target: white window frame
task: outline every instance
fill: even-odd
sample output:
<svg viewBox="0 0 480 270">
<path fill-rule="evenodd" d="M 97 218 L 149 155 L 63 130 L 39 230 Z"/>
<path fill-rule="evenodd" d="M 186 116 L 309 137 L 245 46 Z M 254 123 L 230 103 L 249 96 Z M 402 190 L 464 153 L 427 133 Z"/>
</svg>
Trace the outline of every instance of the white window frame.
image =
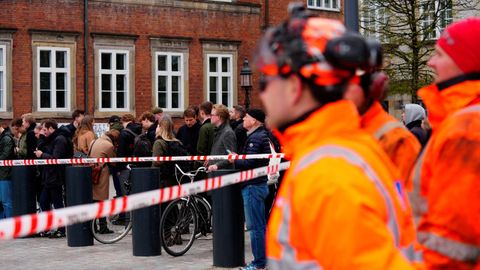
<svg viewBox="0 0 480 270">
<path fill-rule="evenodd" d="M 230 77 L 228 88 L 229 87 L 227 107 L 233 107 L 233 94 L 234 96 L 233 89 L 233 55 L 228 53 L 224 54 L 207 54 L 207 60 L 206 58 L 207 63 L 206 68 L 207 66 L 207 100 L 211 101 L 210 100 L 210 77 L 217 77 L 217 90 L 216 97 L 217 99 L 215 103 L 218 104 L 223 104 L 222 95 L 222 77 Z M 228 72 L 221 72 L 221 59 L 226 57 L 229 58 L 229 62 L 230 64 Z M 210 57 L 217 57 L 217 72 L 210 72 Z"/>
<path fill-rule="evenodd" d="M 99 82 L 98 87 L 99 87 L 98 96 L 99 100 L 98 107 L 98 111 L 103 112 L 130 112 L 130 83 L 129 52 L 128 50 L 106 49 L 98 49 L 98 59 L 99 67 L 98 65 L 99 74 L 98 78 Z M 111 75 L 111 108 L 102 108 L 102 74 Z M 124 97 L 125 99 L 124 108 L 117 108 L 117 92 L 116 85 L 117 75 L 125 75 L 126 80 L 125 83 L 125 92 Z M 102 69 L 102 53 L 110 53 L 112 56 L 111 61 L 111 69 Z M 116 54 L 125 54 L 125 70 L 116 70 Z"/>
<path fill-rule="evenodd" d="M 168 111 L 184 111 L 184 99 L 185 93 L 184 80 L 185 76 L 184 71 L 184 54 L 176 52 L 167 52 L 162 51 L 158 52 L 155 52 L 155 102 L 156 106 L 160 106 L 158 96 L 159 92 L 158 85 L 158 76 L 167 76 L 166 88 L 167 92 L 166 107 L 161 107 Z M 179 76 L 179 108 L 172 108 L 172 98 L 173 94 L 172 89 L 172 76 Z M 158 56 L 167 56 L 166 66 L 167 70 L 163 71 L 158 70 Z M 179 62 L 179 71 L 171 71 L 171 62 L 172 56 L 176 56 L 180 57 Z"/>
<path fill-rule="evenodd" d="M 56 47 L 38 46 L 37 49 L 37 92 L 37 112 L 54 112 L 63 111 L 67 112 L 71 111 L 71 99 L 70 97 L 71 93 L 71 89 L 70 87 L 71 83 L 70 60 L 70 48 L 66 47 Z M 65 88 L 66 105 L 65 108 L 56 108 L 56 78 L 52 75 L 57 73 L 66 73 Z M 41 79 L 40 73 L 46 72 L 50 73 L 50 87 L 51 95 L 50 100 L 51 104 L 50 108 L 41 108 L 41 91 L 40 87 Z M 50 51 L 51 57 L 50 59 L 51 65 L 50 67 L 40 67 L 40 51 Z M 56 63 L 56 51 L 66 51 L 65 68 L 58 68 L 54 66 Z"/>
<path fill-rule="evenodd" d="M 332 11 L 340 11 L 341 5 L 340 7 L 341 2 L 340 0 L 312 0 L 314 4 L 310 4 L 309 1 L 311 0 L 307 0 L 307 7 L 310 9 L 314 9 Z M 333 5 L 334 1 L 337 3 L 337 8 L 333 8 Z M 326 1 L 330 2 L 329 3 L 328 6 L 326 5 Z M 320 4 L 317 3 L 320 2 Z"/>
<path fill-rule="evenodd" d="M 386 42 L 387 38 L 380 33 L 380 29 L 386 25 L 388 18 L 386 13 L 387 9 L 384 7 L 379 7 L 371 3 L 376 1 L 373 1 L 363 1 L 362 6 L 363 13 L 362 16 L 361 21 L 364 35 L 369 37 L 374 38 L 382 42 Z M 365 13 L 369 14 L 367 17 Z"/>
<path fill-rule="evenodd" d="M 438 16 L 442 16 L 442 14 L 448 14 L 448 13 L 452 14 L 452 7 L 449 9 L 445 9 L 444 11 L 440 11 L 439 8 L 440 2 L 447 2 L 450 0 L 435 0 L 433 2 L 434 6 L 434 10 L 428 10 L 429 15 L 424 19 L 419 21 L 423 30 L 429 25 L 431 24 L 436 20 L 431 16 L 435 16 L 435 14 L 438 10 Z M 435 40 L 439 38 L 444 29 L 445 28 L 440 26 L 445 22 L 445 26 L 453 22 L 453 16 L 446 18 L 438 18 L 436 26 L 435 24 L 434 32 L 430 33 L 432 36 L 425 38 L 428 40 Z M 420 3 L 420 8 L 419 12 L 423 15 L 426 11 L 423 5 L 429 2 L 425 1 Z"/>
<path fill-rule="evenodd" d="M 1 84 L 4 88 L 0 89 L 2 100 L 0 100 L 0 112 L 6 112 L 6 108 L 7 102 L 6 103 L 7 97 L 7 84 L 6 86 L 7 80 L 6 81 L 7 74 L 7 70 L 6 65 L 7 67 L 6 51 L 7 47 L 4 45 L 0 45 L 0 47 L 2 55 L 2 61 L 3 61 L 0 66 L 0 71 L 3 75 L 0 79 L 1 81 L 2 79 Z"/>
</svg>

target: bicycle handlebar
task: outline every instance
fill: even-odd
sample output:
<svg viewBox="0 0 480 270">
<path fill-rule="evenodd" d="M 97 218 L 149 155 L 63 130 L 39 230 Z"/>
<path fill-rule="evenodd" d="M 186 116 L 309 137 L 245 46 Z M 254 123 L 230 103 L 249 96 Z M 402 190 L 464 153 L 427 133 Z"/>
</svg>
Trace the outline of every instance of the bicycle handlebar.
<svg viewBox="0 0 480 270">
<path fill-rule="evenodd" d="M 184 176 L 194 177 L 200 172 L 205 172 L 208 170 L 204 167 L 200 167 L 196 169 L 194 173 L 190 172 L 185 172 L 177 165 L 179 164 L 175 164 L 176 170 L 180 171 L 180 173 Z"/>
</svg>

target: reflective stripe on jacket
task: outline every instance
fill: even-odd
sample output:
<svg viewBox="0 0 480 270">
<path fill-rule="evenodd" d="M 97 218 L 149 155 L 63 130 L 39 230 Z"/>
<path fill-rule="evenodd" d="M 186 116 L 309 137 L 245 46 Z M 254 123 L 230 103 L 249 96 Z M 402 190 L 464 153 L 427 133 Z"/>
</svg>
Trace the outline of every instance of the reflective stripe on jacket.
<svg viewBox="0 0 480 270">
<path fill-rule="evenodd" d="M 305 120 L 289 127 L 280 137 L 287 155 L 291 157 L 292 165 L 281 185 L 269 223 L 267 231 L 267 255 L 269 259 L 269 269 L 413 269 L 405 255 L 410 254 L 413 233 L 413 224 L 408 205 L 402 201 L 402 190 L 396 190 L 394 186 L 395 169 L 386 155 L 371 136 L 360 129 L 360 119 L 352 103 L 345 101 L 340 101 L 327 105 L 313 113 Z"/>
<path fill-rule="evenodd" d="M 439 90 L 436 85 L 431 85 L 419 90 L 419 94 L 427 106 L 433 130 L 431 139 L 417 163 L 411 177 L 414 185 L 411 199 L 415 214 L 419 218 L 418 232 L 418 241 L 422 246 L 424 259 L 428 269 L 480 269 L 480 185 L 478 179 L 480 172 L 480 106 L 476 104 L 480 95 L 480 81 L 464 81 Z"/>
<path fill-rule="evenodd" d="M 413 134 L 404 127 L 404 125 L 384 111 L 379 102 L 375 102 L 366 113 L 362 116 L 361 123 L 361 128 L 374 136 L 378 140 L 381 147 L 387 154 L 398 169 L 401 177 L 405 182 L 403 183 L 407 190 L 411 190 L 412 186 L 411 182 L 407 181 L 421 148 L 420 144 Z"/>
</svg>

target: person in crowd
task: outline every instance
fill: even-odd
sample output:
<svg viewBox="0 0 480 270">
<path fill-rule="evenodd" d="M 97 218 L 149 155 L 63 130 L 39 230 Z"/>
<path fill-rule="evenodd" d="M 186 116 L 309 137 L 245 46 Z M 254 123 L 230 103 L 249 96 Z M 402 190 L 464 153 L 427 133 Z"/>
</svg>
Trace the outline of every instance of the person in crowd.
<svg viewBox="0 0 480 270">
<path fill-rule="evenodd" d="M 34 151 L 36 150 L 37 146 L 37 137 L 35 136 L 36 120 L 31 113 L 27 113 L 27 114 L 22 115 L 22 125 L 25 130 L 26 130 L 25 139 L 26 143 L 25 144 L 26 148 L 25 151 L 25 155 L 26 159 L 32 159 L 36 158 Z"/>
<path fill-rule="evenodd" d="M 89 115 L 85 115 L 82 119 L 76 130 L 73 138 L 74 152 L 74 157 L 81 157 L 85 158 L 88 154 L 90 145 L 96 138 L 93 127 L 94 123 L 94 118 Z"/>
<path fill-rule="evenodd" d="M 234 105 L 232 111 L 230 115 L 230 124 L 235 133 L 237 140 L 237 149 L 243 149 L 244 144 L 247 137 L 247 131 L 245 127 L 244 129 L 243 123 L 243 119 L 245 116 L 246 112 L 244 107 L 239 105 Z"/>
<path fill-rule="evenodd" d="M 480 48 L 477 41 L 480 34 L 480 17 L 472 17 L 449 24 L 435 44 L 435 49 L 427 64 L 434 72 L 434 83 L 417 91 L 428 111 L 428 119 L 432 127 L 432 135 L 411 175 L 414 186 L 411 195 L 414 214 L 419 217 L 418 232 L 418 239 L 423 251 L 423 257 L 427 269 L 480 269 L 480 223 L 478 217 L 480 210 L 480 186 L 478 181 L 480 161 Z"/>
<path fill-rule="evenodd" d="M 227 155 L 236 151 L 237 144 L 235 134 L 231 128 L 229 124 L 229 112 L 227 107 L 221 104 L 217 104 L 213 106 L 211 114 L 211 122 L 215 127 L 215 134 L 211 151 L 211 155 Z M 219 160 L 217 161 L 210 161 L 205 163 L 208 165 L 208 171 L 215 171 L 219 169 L 232 169 L 235 167 L 229 161 L 225 160 Z"/>
<path fill-rule="evenodd" d="M 16 119 L 15 120 L 15 124 L 12 123 L 12 128 L 13 126 L 16 131 L 16 136 L 18 137 L 17 142 L 17 144 L 15 150 L 16 158 L 25 159 L 26 159 L 27 151 L 27 141 L 26 139 L 27 135 L 27 131 L 25 127 L 23 125 L 23 121 L 22 118 L 18 118 Z M 20 122 L 22 122 L 22 123 L 19 127 Z"/>
<path fill-rule="evenodd" d="M 108 119 L 109 130 L 115 129 L 119 131 L 120 133 L 123 128 L 124 128 L 121 122 L 121 117 L 117 115 L 113 115 Z"/>
<path fill-rule="evenodd" d="M 422 123 L 426 117 L 425 111 L 423 107 L 417 104 L 406 104 L 402 113 L 402 120 L 410 132 L 415 136 L 419 143 L 423 146 L 427 143 L 427 135 L 426 131 L 422 127 Z"/>
<path fill-rule="evenodd" d="M 130 114 L 126 114 L 121 117 L 121 122 L 124 127 L 120 133 L 117 151 L 117 157 L 132 157 L 133 155 L 135 138 L 142 133 L 142 126 L 135 122 L 134 116 Z M 122 186 L 124 182 L 126 182 L 129 176 L 129 171 L 126 166 L 126 163 L 118 163 L 117 167 L 120 183 Z"/>
<path fill-rule="evenodd" d="M 12 217 L 12 209 L 13 205 L 12 200 L 12 182 L 11 173 L 12 167 L 0 167 L 0 219 Z M 0 124 L 0 160 L 10 160 L 15 158 L 15 142 L 9 128 L 5 127 L 4 125 Z"/>
<path fill-rule="evenodd" d="M 150 112 L 145 112 L 140 116 L 139 120 L 142 126 L 143 132 L 147 134 L 147 136 L 151 143 L 153 146 L 153 144 L 155 140 L 155 131 L 157 127 L 155 116 Z"/>
<path fill-rule="evenodd" d="M 10 126 L 10 131 L 14 139 L 15 143 L 15 154 L 17 157 L 17 151 L 19 150 L 18 145 L 19 145 L 19 141 L 23 133 L 25 133 L 23 129 L 23 125 L 22 120 L 21 118 L 15 118 L 11 121 Z"/>
<path fill-rule="evenodd" d="M 213 143 L 215 128 L 211 122 L 211 113 L 213 105 L 211 102 L 207 101 L 200 104 L 199 108 L 199 112 L 198 116 L 201 124 L 201 127 L 199 133 L 199 137 L 197 145 L 197 155 L 210 155 L 211 153 Z"/>
<path fill-rule="evenodd" d="M 386 90 L 388 87 L 388 76 L 383 72 L 373 69 L 363 75 L 360 85 L 353 84 L 348 87 L 345 94 L 345 98 L 351 100 L 356 106 L 361 116 L 361 128 L 373 136 L 398 169 L 399 175 L 395 180 L 400 180 L 395 184 L 400 184 L 410 190 L 412 186 L 408 179 L 415 162 L 421 149 L 421 145 L 411 133 L 407 130 L 403 124 L 383 110 L 380 101 L 384 98 Z M 382 56 L 381 47 L 378 42 L 369 41 L 372 47 L 377 53 L 378 66 L 382 65 Z"/>
<path fill-rule="evenodd" d="M 200 127 L 201 127 L 196 118 L 196 114 L 194 109 L 190 108 L 185 110 L 183 116 L 185 124 L 178 129 L 177 133 L 176 138 L 181 141 L 188 151 L 190 155 L 197 155 L 197 146 L 199 135 Z"/>
<path fill-rule="evenodd" d="M 91 145 L 90 151 L 90 157 L 99 158 L 110 158 L 115 157 L 115 150 L 120 133 L 118 130 L 113 129 L 108 131 L 99 138 L 93 141 Z M 102 168 L 100 176 L 98 183 L 93 184 L 93 200 L 98 201 L 109 200 L 109 179 L 110 173 L 109 166 L 107 166 L 107 163 L 101 163 L 99 164 Z M 113 233 L 107 226 L 105 218 L 99 220 L 99 228 L 96 228 L 100 234 L 104 234 Z"/>
<path fill-rule="evenodd" d="M 292 165 L 283 180 L 268 224 L 266 240 L 268 269 L 414 269 L 402 251 L 413 243 L 413 223 L 408 206 L 394 185 L 396 169 L 374 138 L 360 127 L 360 117 L 357 109 L 353 103 L 342 98 L 348 85 L 360 83 L 360 74 L 368 71 L 373 62 L 367 41 L 359 35 L 348 31 L 340 21 L 313 16 L 302 4 L 295 3 L 289 6 L 290 17 L 279 26 L 267 30 L 259 45 L 255 63 L 262 76 L 260 96 L 269 118 L 269 122 L 274 128 Z M 258 269 L 255 265 L 246 269 Z"/>
<path fill-rule="evenodd" d="M 76 109 L 78 110 L 74 110 L 72 114 L 72 119 L 73 121 L 69 124 L 60 128 L 65 129 L 65 131 L 68 131 L 70 141 L 74 136 L 76 132 L 76 131 L 80 124 L 82 120 L 85 116 L 85 111 Z M 64 133 L 67 134 L 67 132 Z"/>
<path fill-rule="evenodd" d="M 155 123 L 158 124 L 158 123 L 162 118 L 164 113 L 162 108 L 158 107 L 156 107 L 152 109 L 151 113 L 154 115 L 155 119 Z M 156 126 L 155 127 L 156 129 Z"/>
<path fill-rule="evenodd" d="M 246 226 L 249 231 L 252 251 L 254 259 L 246 268 L 261 269 L 266 267 L 265 241 L 266 225 L 265 200 L 269 193 L 267 182 L 267 176 L 263 176 L 247 182 L 242 187 L 242 193 Z M 271 153 L 269 136 L 264 126 L 265 118 L 265 113 L 259 109 L 249 109 L 243 120 L 243 125 L 247 131 L 247 137 L 245 145 L 240 154 L 266 154 Z M 266 159 L 246 159 L 233 161 L 236 169 L 242 171 L 252 169 L 259 167 L 268 166 L 270 160 Z"/>
<path fill-rule="evenodd" d="M 65 181 L 65 165 L 47 165 L 42 167 L 42 185 L 43 187 L 40 199 L 40 207 L 42 211 L 47 211 L 51 210 L 51 203 L 57 209 L 63 208 L 64 204 L 62 194 Z M 34 152 L 37 158 L 46 159 L 61 159 L 68 158 L 68 134 L 63 132 L 59 129 L 56 121 L 52 119 L 47 119 L 42 122 L 42 129 L 45 136 L 45 145 L 43 146 L 43 150 L 37 150 Z M 49 236 L 51 238 L 56 238 L 65 237 L 65 228 L 61 227 Z"/>
</svg>

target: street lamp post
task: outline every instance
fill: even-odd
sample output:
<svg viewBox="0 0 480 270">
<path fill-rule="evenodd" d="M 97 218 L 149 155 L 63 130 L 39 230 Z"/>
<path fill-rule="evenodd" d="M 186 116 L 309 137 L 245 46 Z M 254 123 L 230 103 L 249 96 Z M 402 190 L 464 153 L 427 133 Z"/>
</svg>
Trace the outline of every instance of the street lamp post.
<svg viewBox="0 0 480 270">
<path fill-rule="evenodd" d="M 242 88 L 245 92 L 245 107 L 248 111 L 250 104 L 250 91 L 252 87 L 252 71 L 250 67 L 249 68 L 249 63 L 247 58 L 245 58 L 243 64 L 243 66 L 240 72 L 240 84 Z"/>
</svg>

